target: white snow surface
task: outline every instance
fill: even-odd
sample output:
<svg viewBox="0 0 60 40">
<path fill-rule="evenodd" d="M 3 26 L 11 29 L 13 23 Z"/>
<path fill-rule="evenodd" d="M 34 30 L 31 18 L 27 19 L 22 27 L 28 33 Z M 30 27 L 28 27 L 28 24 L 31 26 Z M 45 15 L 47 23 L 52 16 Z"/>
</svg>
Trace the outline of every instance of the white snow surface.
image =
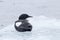
<svg viewBox="0 0 60 40">
<path fill-rule="evenodd" d="M 56 20 L 55 18 L 49 18 L 45 16 L 41 15 L 42 16 L 35 16 L 32 18 L 27 20 L 31 20 L 29 21 L 33 26 L 33 30 L 30 32 L 17 32 L 14 27 L 14 24 L 8 26 L 0 30 L 0 40 L 60 40 L 60 27 L 59 23 L 60 25 L 60 20 Z"/>
</svg>

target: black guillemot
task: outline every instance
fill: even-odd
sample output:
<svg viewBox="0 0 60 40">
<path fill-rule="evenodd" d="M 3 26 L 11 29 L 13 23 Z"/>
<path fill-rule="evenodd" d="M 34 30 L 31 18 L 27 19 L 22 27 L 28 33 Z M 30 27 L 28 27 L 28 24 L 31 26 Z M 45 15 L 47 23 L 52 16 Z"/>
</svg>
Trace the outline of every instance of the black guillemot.
<svg viewBox="0 0 60 40">
<path fill-rule="evenodd" d="M 15 25 L 14 25 L 16 30 L 20 32 L 32 31 L 32 25 L 28 22 L 27 18 L 31 17 L 33 17 L 26 14 L 22 14 L 22 16 L 21 14 L 16 22 L 15 20 Z"/>
</svg>

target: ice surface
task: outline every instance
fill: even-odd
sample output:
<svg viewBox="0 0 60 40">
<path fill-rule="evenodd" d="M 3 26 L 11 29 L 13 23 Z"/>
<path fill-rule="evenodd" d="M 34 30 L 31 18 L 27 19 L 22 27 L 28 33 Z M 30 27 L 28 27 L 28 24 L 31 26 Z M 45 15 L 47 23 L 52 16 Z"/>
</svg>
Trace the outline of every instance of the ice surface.
<svg viewBox="0 0 60 40">
<path fill-rule="evenodd" d="M 30 15 L 34 15 L 38 16 L 43 15 L 50 17 L 60 18 L 60 0 L 0 0 L 0 25 L 4 24 L 3 25 L 5 26 L 10 24 L 14 22 L 20 14 L 25 13 L 29 14 Z M 9 20 L 9 21 L 8 22 L 8 20 Z"/>
<path fill-rule="evenodd" d="M 43 15 L 39 16 L 35 16 L 32 18 L 27 20 L 31 20 L 29 21 L 33 26 L 33 30 L 30 32 L 17 32 L 14 27 L 14 24 L 8 26 L 0 30 L 0 40 L 60 40 L 60 24 L 59 26 L 60 20 L 57 20 L 52 18 L 52 19 L 45 16 L 41 16 Z"/>
<path fill-rule="evenodd" d="M 60 18 L 60 4 L 60 0 L 0 0 L 0 26 L 1 24 L 0 29 L 0 40 L 60 40 L 60 19 L 59 20 L 54 18 Z M 30 21 L 29 22 L 33 25 L 33 29 L 32 32 L 23 32 L 25 33 L 21 32 L 17 32 L 14 28 L 14 25 L 12 23 L 14 22 L 21 13 L 26 13 L 30 15 L 33 15 L 34 16 L 33 19 L 29 19 Z M 49 16 L 51 17 L 53 18 L 49 18 Z M 8 25 L 7 27 L 4 26 Z M 11 25 L 10 25 L 8 24 L 12 24 Z"/>
</svg>

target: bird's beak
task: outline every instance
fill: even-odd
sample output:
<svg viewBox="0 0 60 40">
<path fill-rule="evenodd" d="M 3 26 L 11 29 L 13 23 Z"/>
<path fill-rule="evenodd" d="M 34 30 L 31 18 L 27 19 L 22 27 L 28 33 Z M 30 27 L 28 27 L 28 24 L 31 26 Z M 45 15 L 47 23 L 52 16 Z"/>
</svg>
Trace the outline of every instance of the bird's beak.
<svg viewBox="0 0 60 40">
<path fill-rule="evenodd" d="M 33 16 L 28 16 L 31 17 Z"/>
</svg>

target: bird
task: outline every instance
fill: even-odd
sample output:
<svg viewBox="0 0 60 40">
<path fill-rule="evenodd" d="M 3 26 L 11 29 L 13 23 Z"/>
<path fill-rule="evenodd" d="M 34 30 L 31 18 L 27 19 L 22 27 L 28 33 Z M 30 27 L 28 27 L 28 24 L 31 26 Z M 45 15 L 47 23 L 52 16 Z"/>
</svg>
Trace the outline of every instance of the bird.
<svg viewBox="0 0 60 40">
<path fill-rule="evenodd" d="M 28 15 L 28 14 L 21 14 L 18 19 L 17 22 L 16 20 L 14 25 L 16 30 L 20 32 L 32 31 L 32 25 L 28 22 L 27 18 L 33 17 Z"/>
</svg>

